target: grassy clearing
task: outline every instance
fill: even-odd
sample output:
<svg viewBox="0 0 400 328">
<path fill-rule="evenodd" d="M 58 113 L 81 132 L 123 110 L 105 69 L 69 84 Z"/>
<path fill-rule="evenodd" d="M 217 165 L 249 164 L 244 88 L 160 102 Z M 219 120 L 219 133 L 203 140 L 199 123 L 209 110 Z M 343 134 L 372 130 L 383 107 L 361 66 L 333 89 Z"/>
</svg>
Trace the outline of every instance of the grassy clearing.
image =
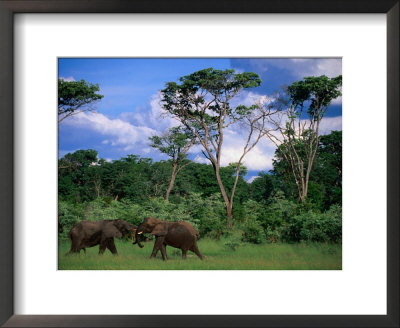
<svg viewBox="0 0 400 328">
<path fill-rule="evenodd" d="M 80 255 L 74 254 L 69 256 L 65 256 L 70 247 L 70 241 L 59 241 L 59 270 L 66 270 L 341 270 L 342 264 L 342 250 L 340 244 L 265 244 L 261 245 L 247 244 L 241 245 L 234 251 L 225 246 L 225 242 L 205 239 L 201 239 L 198 243 L 200 251 L 207 257 L 202 261 L 194 254 L 189 251 L 187 260 L 182 260 L 180 250 L 167 246 L 167 253 L 169 260 L 165 262 L 161 260 L 161 255 L 159 251 L 156 259 L 149 259 L 153 246 L 153 242 L 144 243 L 145 248 L 141 248 L 126 241 L 116 240 L 116 245 L 119 255 L 114 257 L 107 249 L 103 256 L 98 256 L 98 247 L 88 248 L 86 256 L 82 250 Z"/>
</svg>

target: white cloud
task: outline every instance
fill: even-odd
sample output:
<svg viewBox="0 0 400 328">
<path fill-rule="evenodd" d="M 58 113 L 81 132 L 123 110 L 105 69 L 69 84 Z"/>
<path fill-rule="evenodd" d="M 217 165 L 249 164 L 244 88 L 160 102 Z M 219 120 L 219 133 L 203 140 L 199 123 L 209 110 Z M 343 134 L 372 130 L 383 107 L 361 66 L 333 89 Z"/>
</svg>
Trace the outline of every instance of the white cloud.
<svg viewBox="0 0 400 328">
<path fill-rule="evenodd" d="M 339 116 L 335 117 L 326 117 L 321 120 L 320 127 L 320 134 L 329 134 L 331 131 L 336 130 L 342 130 L 342 116 Z"/>
<path fill-rule="evenodd" d="M 243 160 L 243 164 L 250 170 L 266 171 L 273 169 L 272 162 L 276 147 L 267 137 L 263 137 L 251 151 L 247 153 Z M 224 140 L 221 158 L 221 165 L 226 166 L 230 163 L 238 161 L 243 152 L 243 148 L 247 137 L 245 130 L 240 130 L 236 127 L 230 127 L 224 131 Z M 320 134 L 328 134 L 333 130 L 342 130 L 342 116 L 337 117 L 327 117 L 323 118 L 320 124 Z M 198 154 L 194 159 L 195 162 L 200 163 L 205 163 L 209 164 L 209 162 L 203 155 L 199 154 L 202 148 L 201 146 L 196 146 L 191 152 Z"/>
<path fill-rule="evenodd" d="M 291 58 L 289 59 L 275 58 L 273 59 L 253 59 L 249 60 L 250 65 L 261 74 L 267 71 L 269 66 L 273 66 L 288 71 L 296 77 L 300 79 L 307 76 L 316 76 L 325 75 L 329 77 L 335 77 L 342 74 L 342 63 L 341 58 Z"/>
<path fill-rule="evenodd" d="M 150 147 L 144 147 L 141 149 L 143 153 L 148 154 L 152 152 L 153 150 L 154 152 L 154 149 Z"/>
<path fill-rule="evenodd" d="M 179 121 L 171 117 L 166 115 L 162 108 L 160 104 L 161 100 L 161 94 L 157 93 L 150 97 L 149 103 L 149 107 L 145 108 L 136 108 L 135 112 L 125 112 L 120 114 L 118 118 L 124 121 L 129 122 L 134 125 L 145 126 L 151 128 L 154 132 L 154 134 L 159 134 L 172 127 L 179 125 Z"/>
<path fill-rule="evenodd" d="M 232 127 L 224 130 L 224 140 L 221 157 L 221 165 L 226 167 L 229 163 L 238 162 L 243 152 L 243 148 L 245 144 L 247 136 L 244 131 Z M 242 162 L 249 170 L 267 170 L 272 169 L 272 159 L 274 155 L 275 146 L 264 137 L 258 143 L 249 153 L 247 153 Z M 195 162 L 200 163 L 205 163 L 209 164 L 209 161 L 202 155 L 198 154 L 194 159 Z M 197 151 L 201 151 L 201 146 L 197 146 Z"/>
<path fill-rule="evenodd" d="M 94 131 L 106 137 L 101 143 L 108 146 L 119 147 L 127 152 L 135 151 L 135 153 L 150 154 L 155 150 L 149 146 L 149 137 L 160 133 L 173 126 L 177 126 L 179 122 L 173 118 L 162 115 L 163 111 L 160 105 L 161 95 L 158 93 L 150 97 L 149 106 L 146 111 L 138 107 L 136 112 L 129 112 L 121 113 L 118 118 L 113 119 L 103 114 L 94 112 L 84 112 L 70 118 L 65 124 L 70 125 L 78 126 L 82 128 Z"/>
<path fill-rule="evenodd" d="M 337 98 L 332 100 L 331 103 L 331 105 L 341 105 L 342 103 L 342 96 L 341 96 Z"/>
<path fill-rule="evenodd" d="M 197 155 L 193 160 L 194 162 L 199 163 L 206 164 L 210 164 L 209 160 L 207 159 L 202 155 Z"/>
<path fill-rule="evenodd" d="M 235 68 L 235 74 L 240 74 L 245 72 L 245 70 L 241 68 Z"/>
<path fill-rule="evenodd" d="M 240 105 L 250 106 L 256 104 L 262 104 L 266 105 L 274 101 L 274 97 L 265 95 L 262 95 L 252 91 L 248 91 L 244 90 L 238 94 L 230 103 L 232 107 L 234 107 Z"/>
<path fill-rule="evenodd" d="M 259 178 L 259 176 L 252 176 L 248 178 L 247 181 L 248 183 L 252 183 L 255 179 Z"/>
<path fill-rule="evenodd" d="M 75 81 L 75 78 L 71 76 L 67 77 L 60 77 L 58 78 L 67 82 L 70 82 Z"/>
<path fill-rule="evenodd" d="M 139 108 L 135 109 L 138 111 L 134 112 L 124 112 L 119 115 L 118 118 L 124 121 L 125 121 L 129 122 L 135 125 L 146 125 L 145 114 L 141 113 L 141 109 Z"/>
<path fill-rule="evenodd" d="M 150 124 L 158 131 L 162 131 L 169 128 L 179 125 L 179 121 L 169 116 L 165 115 L 165 111 L 162 109 L 161 104 L 161 93 L 156 93 L 158 94 L 153 95 L 150 100 L 150 116 L 149 114 Z"/>
<path fill-rule="evenodd" d="M 342 74 L 342 62 L 340 58 L 295 58 L 287 60 L 282 59 L 274 60 L 269 61 L 269 63 L 278 67 L 292 72 L 292 74 L 301 79 L 307 76 L 316 76 L 325 75 L 331 78 Z"/>
<path fill-rule="evenodd" d="M 291 59 L 291 61 L 294 65 L 290 65 L 290 70 L 291 68 L 300 79 L 306 76 L 316 76 L 325 75 L 331 78 L 342 74 L 342 62 L 340 58 L 320 58 L 316 59 Z"/>
<path fill-rule="evenodd" d="M 248 153 L 247 153 L 243 160 L 243 164 L 250 170 L 267 170 L 272 169 L 272 158 L 273 158 L 275 149 L 274 148 L 265 137 L 259 141 L 259 143 Z M 231 135 L 226 135 L 221 158 L 221 165 L 224 166 L 228 165 L 230 163 L 238 161 L 243 152 L 243 147 L 245 142 L 244 138 L 240 136 L 234 137 Z"/>
<path fill-rule="evenodd" d="M 110 144 L 113 146 L 122 146 L 124 150 L 128 151 L 133 150 L 138 148 L 138 146 L 142 147 L 148 143 L 148 137 L 149 137 L 157 132 L 147 126 L 135 126 L 130 123 L 117 118 L 118 119 L 111 119 L 104 115 L 99 113 L 87 112 L 89 113 L 81 113 L 78 115 L 72 117 L 65 123 L 72 125 L 81 127 L 85 129 L 89 129 L 107 137 L 108 138 L 102 142 L 105 144 Z"/>
</svg>

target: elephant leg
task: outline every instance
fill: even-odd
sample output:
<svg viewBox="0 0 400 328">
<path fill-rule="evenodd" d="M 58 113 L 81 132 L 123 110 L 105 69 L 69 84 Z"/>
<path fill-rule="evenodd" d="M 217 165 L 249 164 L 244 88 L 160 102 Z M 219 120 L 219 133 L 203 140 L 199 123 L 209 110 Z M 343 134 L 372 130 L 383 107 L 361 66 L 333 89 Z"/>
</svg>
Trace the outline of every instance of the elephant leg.
<svg viewBox="0 0 400 328">
<path fill-rule="evenodd" d="M 106 241 L 102 241 L 100 244 L 99 250 L 99 254 L 103 254 L 105 251 L 107 247 Z"/>
<path fill-rule="evenodd" d="M 69 255 L 75 253 L 79 253 L 79 251 L 76 246 L 77 245 L 72 244 L 70 249 L 69 252 L 66 253 L 66 255 Z"/>
<path fill-rule="evenodd" d="M 161 251 L 163 255 L 163 259 L 165 260 L 168 260 L 168 257 L 166 251 L 166 245 L 164 242 L 162 245 Z M 165 259 L 164 258 L 165 256 Z"/>
<path fill-rule="evenodd" d="M 199 250 L 196 241 L 190 250 L 196 254 L 202 261 L 204 257 L 202 254 L 201 254 Z"/>
<path fill-rule="evenodd" d="M 162 243 L 163 245 L 164 238 L 160 237 L 157 237 L 155 242 L 153 250 L 151 256 L 151 258 L 155 258 L 157 254 L 158 250 L 160 250 L 162 247 Z"/>
<path fill-rule="evenodd" d="M 82 248 L 84 252 L 85 256 L 86 254 L 86 248 Z"/>
<path fill-rule="evenodd" d="M 69 253 L 66 254 L 76 253 L 80 253 L 80 251 L 79 244 L 75 241 L 73 240 L 71 243 L 71 247 Z"/>
<path fill-rule="evenodd" d="M 182 249 L 182 259 L 186 259 L 187 251 L 187 249 Z"/>
<path fill-rule="evenodd" d="M 109 239 L 107 243 L 107 247 L 111 252 L 112 254 L 117 255 L 118 255 L 118 254 L 114 241 L 113 237 L 112 239 Z"/>
</svg>

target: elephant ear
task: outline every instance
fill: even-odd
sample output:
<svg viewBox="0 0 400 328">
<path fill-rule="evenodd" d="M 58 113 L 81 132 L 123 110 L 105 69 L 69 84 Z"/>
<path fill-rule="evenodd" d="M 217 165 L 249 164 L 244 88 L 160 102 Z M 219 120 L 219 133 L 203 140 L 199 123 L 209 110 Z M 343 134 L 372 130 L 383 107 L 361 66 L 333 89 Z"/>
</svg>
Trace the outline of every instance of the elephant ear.
<svg viewBox="0 0 400 328">
<path fill-rule="evenodd" d="M 151 233 L 152 235 L 159 236 L 165 236 L 168 232 L 168 226 L 167 224 L 163 222 L 164 223 L 158 223 L 154 228 Z"/>
<path fill-rule="evenodd" d="M 122 233 L 113 225 L 115 224 L 108 224 L 103 230 L 103 237 L 106 238 L 111 238 L 115 237 L 120 238 L 122 237 Z"/>
</svg>

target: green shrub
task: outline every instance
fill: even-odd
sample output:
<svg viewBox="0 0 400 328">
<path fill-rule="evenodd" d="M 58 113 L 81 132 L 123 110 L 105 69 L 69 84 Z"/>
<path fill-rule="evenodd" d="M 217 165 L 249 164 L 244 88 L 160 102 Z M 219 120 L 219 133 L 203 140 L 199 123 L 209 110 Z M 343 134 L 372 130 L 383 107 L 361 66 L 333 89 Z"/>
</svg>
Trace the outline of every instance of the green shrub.
<svg viewBox="0 0 400 328">
<path fill-rule="evenodd" d="M 223 238 L 224 244 L 224 245 L 228 250 L 232 251 L 236 251 L 237 248 L 242 245 L 243 231 L 238 229 L 231 229 L 226 231 Z"/>
<path fill-rule="evenodd" d="M 63 229 L 63 232 L 59 234 L 60 238 L 63 239 L 69 239 L 68 235 L 70 230 L 74 225 L 80 221 L 80 217 L 81 209 L 79 205 L 74 205 L 64 201 L 59 201 L 58 205 L 58 209 L 59 213 L 58 214 L 60 219 L 60 223 Z"/>
<path fill-rule="evenodd" d="M 284 198 L 283 192 L 278 191 L 272 196 L 269 204 L 258 208 L 258 215 L 257 217 L 265 232 L 265 237 L 268 242 L 291 241 L 295 237 L 290 229 L 293 218 L 298 212 L 299 208 L 298 204 L 290 200 Z"/>
<path fill-rule="evenodd" d="M 240 246 L 240 242 L 239 241 L 235 241 L 229 240 L 224 243 L 224 244 L 228 249 L 232 251 L 236 251 L 236 249 Z"/>
<path fill-rule="evenodd" d="M 208 237 L 216 239 L 219 239 L 226 229 L 226 220 L 225 207 L 220 195 L 216 194 L 210 196 L 206 198 L 201 197 L 201 194 L 197 193 L 190 193 L 185 199 L 181 206 L 184 206 L 187 213 L 188 219 L 199 231 L 201 237 Z"/>
<path fill-rule="evenodd" d="M 266 230 L 265 229 L 266 241 L 269 243 L 275 243 L 281 240 L 281 233 L 280 231 L 276 226 L 273 230 L 272 228 L 268 226 Z"/>
<path fill-rule="evenodd" d="M 342 209 L 340 205 L 335 204 L 331 206 L 329 210 L 324 213 L 323 216 L 325 224 L 325 228 L 327 236 L 329 237 L 329 241 L 336 243 L 341 242 L 342 238 Z"/>
<path fill-rule="evenodd" d="M 243 233 L 243 241 L 256 244 L 260 244 L 266 241 L 266 238 L 264 230 L 260 223 L 256 220 L 252 219 L 249 219 L 245 221 L 246 222 L 242 225 Z"/>
<path fill-rule="evenodd" d="M 318 242 L 324 242 L 328 241 L 328 237 L 325 232 L 324 222 L 323 217 L 320 213 L 316 213 L 311 211 L 305 213 L 297 216 L 294 219 L 300 223 L 297 226 L 301 227 L 300 228 L 299 236 L 301 241 L 305 241 L 309 242 L 313 241 Z"/>
<path fill-rule="evenodd" d="M 336 243 L 341 241 L 342 231 L 342 222 L 341 207 L 338 205 L 333 205 L 329 210 L 324 213 L 320 213 L 316 211 L 309 210 L 294 217 L 291 221 L 288 227 L 288 232 L 289 240 L 299 242 L 297 241 L 314 242 L 334 242 Z"/>
</svg>

